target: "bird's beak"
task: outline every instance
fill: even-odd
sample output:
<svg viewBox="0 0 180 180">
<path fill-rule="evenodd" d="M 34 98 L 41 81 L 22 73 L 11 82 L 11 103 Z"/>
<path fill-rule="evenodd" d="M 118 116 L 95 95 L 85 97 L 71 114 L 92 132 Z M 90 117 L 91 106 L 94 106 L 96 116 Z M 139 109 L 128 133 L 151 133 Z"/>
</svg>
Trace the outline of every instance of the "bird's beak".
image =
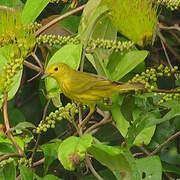
<svg viewBox="0 0 180 180">
<path fill-rule="evenodd" d="M 44 79 L 48 77 L 49 76 L 51 75 L 48 73 L 44 73 L 41 78 L 42 79 Z"/>
</svg>

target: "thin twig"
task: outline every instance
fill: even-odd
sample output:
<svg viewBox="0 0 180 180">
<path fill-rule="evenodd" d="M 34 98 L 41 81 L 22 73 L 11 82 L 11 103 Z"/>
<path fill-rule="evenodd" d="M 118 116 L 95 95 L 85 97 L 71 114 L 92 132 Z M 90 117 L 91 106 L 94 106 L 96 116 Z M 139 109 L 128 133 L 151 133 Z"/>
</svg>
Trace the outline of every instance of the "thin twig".
<svg viewBox="0 0 180 180">
<path fill-rule="evenodd" d="M 138 146 L 138 147 L 145 155 L 149 156 L 150 154 L 150 153 L 146 148 L 142 146 Z"/>
<path fill-rule="evenodd" d="M 2 156 L 0 156 L 0 162 L 7 159 L 11 157 L 21 157 L 19 154 L 15 153 L 8 153 L 10 154 L 6 154 Z"/>
<path fill-rule="evenodd" d="M 79 105 L 79 125 L 81 125 L 82 121 L 82 109 L 80 103 Z M 79 133 L 81 137 L 83 133 L 83 131 L 81 126 L 77 126 L 79 127 Z"/>
<path fill-rule="evenodd" d="M 40 138 L 40 134 L 38 134 L 35 146 L 31 156 L 32 160 L 32 165 L 33 163 L 34 157 L 39 144 Z M 48 108 L 50 103 L 50 99 L 49 98 L 44 109 L 43 114 L 42 121 L 44 121 L 47 113 Z"/>
<path fill-rule="evenodd" d="M 43 158 L 33 163 L 31 167 L 32 167 L 32 168 L 40 165 L 44 163 L 45 159 L 46 158 Z"/>
<path fill-rule="evenodd" d="M 36 32 L 36 37 L 40 35 L 42 33 L 47 29 L 49 28 L 61 20 L 63 20 L 63 19 L 72 15 L 84 9 L 85 5 L 83 5 L 75 9 L 73 9 L 73 10 L 66 13 L 54 19 L 50 22 L 41 28 Z"/>
<path fill-rule="evenodd" d="M 24 61 L 23 64 L 27 67 L 37 72 L 41 72 L 41 68 L 40 68 L 37 66 L 27 61 Z"/>
<path fill-rule="evenodd" d="M 157 33 L 157 34 L 161 40 L 162 40 L 165 45 L 174 56 L 179 62 L 180 60 L 180 55 L 169 45 L 164 37 L 160 32 L 159 30 Z"/>
<path fill-rule="evenodd" d="M 39 59 L 33 51 L 31 54 L 31 55 L 35 60 L 38 64 L 40 68 L 42 73 L 44 72 L 44 67 L 40 60 Z"/>
<path fill-rule="evenodd" d="M 111 117 L 109 112 L 106 112 L 104 118 L 99 122 L 93 125 L 86 130 L 85 133 L 92 133 L 92 130 L 96 129 L 108 123 L 112 122 L 112 115 Z"/>
<path fill-rule="evenodd" d="M 92 164 L 88 156 L 88 154 L 86 154 L 86 162 L 93 175 L 99 180 L 103 180 L 103 178 L 97 173 Z"/>
<path fill-rule="evenodd" d="M 166 58 L 171 70 L 173 69 L 173 67 L 169 58 L 168 54 L 166 50 L 166 48 L 161 38 L 160 40 L 161 44 L 164 51 L 164 53 L 166 57 Z M 178 78 L 176 74 L 174 74 L 174 75 L 177 81 Z"/>
<path fill-rule="evenodd" d="M 4 123 L 6 128 L 7 134 L 8 137 L 16 148 L 16 149 L 18 152 L 19 156 L 23 156 L 23 152 L 21 148 L 17 143 L 14 138 L 12 133 L 11 132 L 8 118 L 7 109 L 7 103 L 8 95 L 6 92 L 4 95 L 4 102 L 3 109 Z"/>
<path fill-rule="evenodd" d="M 38 73 L 34 76 L 26 81 L 28 82 L 28 83 L 32 81 L 41 75 L 41 72 Z"/>
<path fill-rule="evenodd" d="M 161 23 L 159 23 L 159 28 L 162 29 L 171 30 L 175 30 L 180 31 L 180 27 L 179 24 L 174 24 L 174 26 L 166 26 Z"/>
<path fill-rule="evenodd" d="M 149 156 L 151 156 L 155 154 L 159 151 L 160 151 L 162 147 L 166 145 L 171 141 L 175 139 L 176 137 L 180 136 L 180 131 L 179 131 L 170 137 L 163 143 L 157 147 L 154 151 L 149 154 Z"/>
</svg>

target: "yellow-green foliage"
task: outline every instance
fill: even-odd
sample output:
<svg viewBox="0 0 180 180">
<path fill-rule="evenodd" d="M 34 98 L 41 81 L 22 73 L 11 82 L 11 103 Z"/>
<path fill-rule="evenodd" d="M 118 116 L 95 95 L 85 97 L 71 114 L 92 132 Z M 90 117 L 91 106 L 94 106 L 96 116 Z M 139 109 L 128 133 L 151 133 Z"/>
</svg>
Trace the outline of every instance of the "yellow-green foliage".
<svg viewBox="0 0 180 180">
<path fill-rule="evenodd" d="M 13 82 L 13 78 L 17 72 L 21 69 L 22 69 L 23 60 L 30 51 L 31 51 L 35 44 L 35 34 L 31 27 L 26 26 L 26 28 L 21 22 L 21 13 L 18 9 L 17 11 L 1 11 L 0 14 L 0 47 L 5 46 L 10 47 L 8 52 L 7 50 L 6 55 L 6 61 L 2 71 L 0 73 L 0 94 L 4 94 L 2 93 L 7 92 L 10 90 L 11 84 Z"/>
<path fill-rule="evenodd" d="M 102 0 L 102 2 L 106 4 L 109 7 L 112 20 L 114 24 L 120 33 L 128 38 L 133 41 L 140 46 L 144 46 L 148 44 L 151 44 L 154 38 L 156 29 L 157 21 L 157 6 L 153 5 L 153 1 L 151 0 Z"/>
</svg>

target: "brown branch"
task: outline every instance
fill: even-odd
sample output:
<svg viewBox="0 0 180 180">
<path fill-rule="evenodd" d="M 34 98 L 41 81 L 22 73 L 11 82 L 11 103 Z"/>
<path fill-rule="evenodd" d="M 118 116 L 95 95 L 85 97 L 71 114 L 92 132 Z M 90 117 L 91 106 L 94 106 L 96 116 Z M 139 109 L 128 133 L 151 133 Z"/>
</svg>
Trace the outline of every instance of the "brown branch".
<svg viewBox="0 0 180 180">
<path fill-rule="evenodd" d="M 40 60 L 39 59 L 33 51 L 31 54 L 31 55 L 35 60 L 38 64 L 40 68 L 42 73 L 44 72 L 44 67 Z"/>
<path fill-rule="evenodd" d="M 103 179 L 97 172 L 94 168 L 88 156 L 88 154 L 86 154 L 86 162 L 93 175 L 98 179 L 96 180 L 103 180 Z"/>
<path fill-rule="evenodd" d="M 174 26 L 166 26 L 161 23 L 158 24 L 160 29 L 171 30 L 175 30 L 180 31 L 180 27 L 179 24 L 174 24 Z"/>
<path fill-rule="evenodd" d="M 21 157 L 19 154 L 15 153 L 8 153 L 10 154 L 6 154 L 2 156 L 0 156 L 0 162 L 7 159 L 11 157 Z"/>
<path fill-rule="evenodd" d="M 35 146 L 31 156 L 32 160 L 32 165 L 33 163 L 35 154 L 37 150 L 39 144 L 40 138 L 40 134 L 38 134 Z M 43 114 L 42 121 L 44 121 L 47 113 L 48 108 L 50 103 L 50 99 L 49 98 L 44 109 Z"/>
<path fill-rule="evenodd" d="M 11 132 L 8 118 L 7 109 L 7 103 L 8 95 L 6 92 L 4 95 L 4 101 L 3 110 L 4 122 L 6 129 L 8 138 L 9 138 L 15 147 L 19 155 L 19 156 L 23 156 L 23 152 L 21 148 L 17 143 L 14 138 L 12 133 Z"/>
<path fill-rule="evenodd" d="M 157 33 L 157 34 L 161 40 L 162 40 L 165 45 L 174 56 L 179 62 L 180 60 L 180 55 L 169 45 L 164 37 L 160 32 L 159 30 Z"/>
<path fill-rule="evenodd" d="M 161 38 L 160 40 L 161 44 L 164 51 L 165 57 L 166 55 L 166 58 L 171 70 L 173 69 L 173 67 L 169 58 L 168 54 L 166 50 L 166 48 Z M 174 74 L 175 79 L 177 80 L 178 78 L 176 74 Z"/>
<path fill-rule="evenodd" d="M 73 9 L 73 10 L 66 13 L 54 19 L 50 22 L 41 28 L 36 32 L 36 37 L 40 35 L 42 33 L 47 29 L 49 28 L 61 20 L 62 20 L 67 17 L 72 15 L 84 9 L 85 5 L 83 5 L 75 9 Z"/>
<path fill-rule="evenodd" d="M 106 113 L 103 119 L 99 122 L 95 124 L 88 128 L 85 132 L 85 134 L 88 133 L 92 133 L 92 130 L 96 129 L 108 123 L 112 122 L 112 115 L 111 117 L 109 112 L 107 113 Z"/>
<path fill-rule="evenodd" d="M 41 72 L 41 68 L 40 68 L 37 66 L 27 61 L 24 61 L 23 64 L 27 67 L 37 72 Z"/>
<path fill-rule="evenodd" d="M 171 141 L 175 139 L 176 137 L 180 136 L 180 131 L 179 131 L 170 137 L 163 143 L 157 147 L 154 151 L 149 154 L 149 156 L 151 156 L 155 154 L 159 151 L 160 151 L 162 147 L 166 145 Z"/>
</svg>

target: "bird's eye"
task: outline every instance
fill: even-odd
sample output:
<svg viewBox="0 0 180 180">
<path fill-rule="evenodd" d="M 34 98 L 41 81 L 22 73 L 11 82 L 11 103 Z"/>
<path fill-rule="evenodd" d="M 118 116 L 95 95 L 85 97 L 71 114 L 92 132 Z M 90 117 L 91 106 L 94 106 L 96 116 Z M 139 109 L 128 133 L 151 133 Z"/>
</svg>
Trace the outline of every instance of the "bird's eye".
<svg viewBox="0 0 180 180">
<path fill-rule="evenodd" d="M 58 67 L 56 67 L 55 66 L 54 71 L 58 71 Z"/>
</svg>

